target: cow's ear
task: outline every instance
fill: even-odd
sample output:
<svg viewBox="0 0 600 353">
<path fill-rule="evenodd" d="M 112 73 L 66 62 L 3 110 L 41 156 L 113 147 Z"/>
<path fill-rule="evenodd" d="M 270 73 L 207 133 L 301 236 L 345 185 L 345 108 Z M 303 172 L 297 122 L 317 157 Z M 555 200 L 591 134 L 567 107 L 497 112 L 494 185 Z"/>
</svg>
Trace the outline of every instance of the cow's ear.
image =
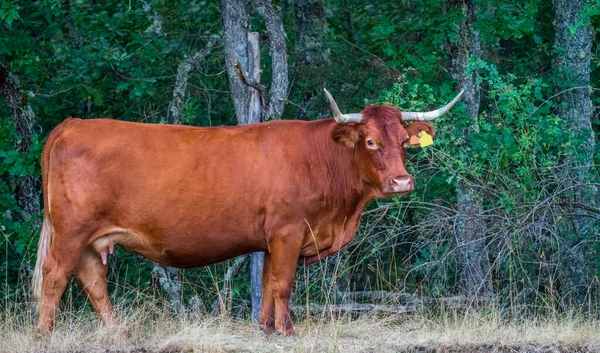
<svg viewBox="0 0 600 353">
<path fill-rule="evenodd" d="M 421 140 L 421 138 L 427 139 L 427 137 L 421 133 L 426 133 L 431 139 L 435 136 L 435 131 L 433 126 L 425 122 L 415 122 L 408 125 L 404 126 L 404 128 L 407 132 L 409 136 L 409 145 L 412 147 L 422 147 L 430 143 L 425 142 L 425 140 Z"/>
<path fill-rule="evenodd" d="M 356 124 L 337 124 L 332 132 L 332 136 L 333 140 L 350 148 L 354 148 L 355 144 L 359 141 L 359 134 L 355 125 Z"/>
</svg>

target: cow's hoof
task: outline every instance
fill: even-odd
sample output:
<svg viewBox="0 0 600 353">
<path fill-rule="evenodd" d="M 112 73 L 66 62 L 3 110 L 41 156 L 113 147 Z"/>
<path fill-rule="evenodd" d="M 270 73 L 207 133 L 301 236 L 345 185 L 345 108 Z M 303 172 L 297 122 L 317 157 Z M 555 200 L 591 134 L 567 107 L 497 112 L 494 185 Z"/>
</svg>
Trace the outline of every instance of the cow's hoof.
<svg viewBox="0 0 600 353">
<path fill-rule="evenodd" d="M 128 329 L 124 327 L 116 327 L 115 330 L 115 337 L 116 337 L 122 340 L 127 340 L 131 339 L 131 336 Z"/>
<path fill-rule="evenodd" d="M 265 335 L 270 335 L 276 333 L 274 326 L 263 325 L 259 325 L 260 329 L 262 330 Z"/>
<path fill-rule="evenodd" d="M 279 330 L 276 331 L 276 335 L 279 336 L 297 336 L 297 335 L 294 329 L 287 329 L 283 331 L 283 332 Z"/>
<path fill-rule="evenodd" d="M 53 329 L 52 327 L 44 326 L 38 326 L 35 331 L 35 336 L 38 338 L 43 338 L 51 336 Z"/>
</svg>

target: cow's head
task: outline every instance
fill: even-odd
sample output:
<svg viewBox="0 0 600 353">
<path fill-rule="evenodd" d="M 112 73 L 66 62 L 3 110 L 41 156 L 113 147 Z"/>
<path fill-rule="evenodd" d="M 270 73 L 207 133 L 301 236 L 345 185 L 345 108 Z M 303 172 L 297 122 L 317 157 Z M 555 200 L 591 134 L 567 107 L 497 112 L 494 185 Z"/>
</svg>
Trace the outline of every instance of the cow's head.
<svg viewBox="0 0 600 353">
<path fill-rule="evenodd" d="M 414 184 L 412 176 L 406 171 L 406 146 L 421 147 L 425 139 L 435 136 L 434 128 L 427 121 L 432 120 L 446 113 L 462 95 L 462 91 L 447 105 L 437 110 L 429 112 L 402 112 L 390 105 L 369 105 L 360 114 L 342 114 L 332 96 L 325 90 L 333 111 L 335 119 L 338 123 L 332 133 L 332 138 L 337 142 L 354 150 L 355 160 L 362 180 L 374 188 L 378 197 L 387 197 L 399 194 L 408 194 L 414 190 Z"/>
</svg>

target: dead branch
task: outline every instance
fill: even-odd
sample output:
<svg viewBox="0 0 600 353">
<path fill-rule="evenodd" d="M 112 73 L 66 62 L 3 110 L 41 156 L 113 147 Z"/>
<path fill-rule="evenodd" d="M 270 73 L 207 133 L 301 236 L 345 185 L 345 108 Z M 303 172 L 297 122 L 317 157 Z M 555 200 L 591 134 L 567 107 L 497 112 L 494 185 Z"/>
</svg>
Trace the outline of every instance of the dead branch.
<svg viewBox="0 0 600 353">
<path fill-rule="evenodd" d="M 175 85 L 173 89 L 173 97 L 170 106 L 171 121 L 175 124 L 181 124 L 181 111 L 183 107 L 188 85 L 189 73 L 197 68 L 200 64 L 211 52 L 221 37 L 222 36 L 212 36 L 205 47 L 197 52 L 192 56 L 188 56 L 182 60 L 178 67 Z"/>
<path fill-rule="evenodd" d="M 181 302 L 181 283 L 179 279 L 178 270 L 174 268 L 166 266 L 161 265 L 153 261 L 152 277 L 156 278 L 161 287 L 169 296 L 169 305 L 175 313 L 179 313 L 182 307 Z"/>
<path fill-rule="evenodd" d="M 163 21 L 161 16 L 154 10 L 152 8 L 151 4 L 145 1 L 142 1 L 144 11 L 152 24 L 143 32 L 146 33 L 154 33 L 158 35 L 161 35 L 163 31 Z"/>
<path fill-rule="evenodd" d="M 242 83 L 247 86 L 251 87 L 258 91 L 261 99 L 261 109 L 265 114 L 269 104 L 270 100 L 269 95 L 264 85 L 252 79 L 249 74 L 244 71 L 241 66 L 239 62 L 235 61 L 237 62 L 232 63 L 235 70 Z"/>
<path fill-rule="evenodd" d="M 398 294 L 383 292 L 357 292 L 359 296 L 368 293 L 379 293 L 374 296 L 380 296 L 384 293 L 388 296 L 397 295 L 405 299 L 409 297 L 411 302 L 405 305 L 367 304 L 352 303 L 348 304 L 337 304 L 323 305 L 310 303 L 308 306 L 308 314 L 317 316 L 327 314 L 339 315 L 346 313 L 355 313 L 376 312 L 400 314 L 414 312 L 426 306 L 437 307 L 445 309 L 453 309 L 468 308 L 488 303 L 493 300 L 486 297 L 479 297 L 472 299 L 462 296 L 442 298 L 420 298 L 414 297 L 404 294 Z M 307 315 L 307 307 L 299 305 L 292 307 L 293 312 L 299 316 Z"/>
<path fill-rule="evenodd" d="M 357 291 L 353 292 L 339 292 L 338 297 L 344 302 L 355 302 L 372 301 L 394 303 L 401 303 L 399 302 L 407 303 L 412 301 L 416 298 L 410 294 L 402 293 L 396 293 L 384 291 Z"/>
<path fill-rule="evenodd" d="M 233 278 L 240 270 L 245 261 L 250 255 L 244 255 L 236 258 L 234 262 L 231 266 L 227 271 L 224 277 L 223 285 L 220 291 L 217 300 L 216 298 L 212 305 L 211 315 L 216 316 L 225 311 L 225 300 L 229 297 L 231 289 L 231 282 Z"/>
</svg>

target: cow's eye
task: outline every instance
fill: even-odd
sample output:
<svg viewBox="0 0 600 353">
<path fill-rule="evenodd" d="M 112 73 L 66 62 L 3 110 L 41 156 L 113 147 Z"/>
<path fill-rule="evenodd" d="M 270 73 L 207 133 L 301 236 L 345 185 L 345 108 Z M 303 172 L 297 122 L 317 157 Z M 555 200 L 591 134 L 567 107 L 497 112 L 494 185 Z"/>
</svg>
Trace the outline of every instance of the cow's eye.
<svg viewBox="0 0 600 353">
<path fill-rule="evenodd" d="M 371 139 L 367 139 L 366 141 L 367 147 L 372 148 L 376 148 L 376 146 L 375 142 Z"/>
</svg>

